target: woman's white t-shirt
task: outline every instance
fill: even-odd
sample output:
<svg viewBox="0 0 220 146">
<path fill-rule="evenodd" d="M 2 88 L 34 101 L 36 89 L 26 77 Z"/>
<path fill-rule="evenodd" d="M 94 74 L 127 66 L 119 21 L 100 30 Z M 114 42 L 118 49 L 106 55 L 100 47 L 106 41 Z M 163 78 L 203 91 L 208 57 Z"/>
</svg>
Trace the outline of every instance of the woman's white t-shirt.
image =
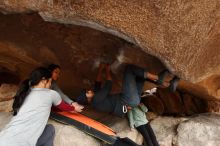
<svg viewBox="0 0 220 146">
<path fill-rule="evenodd" d="M 10 122 L 6 126 L 0 133 L 0 146 L 35 146 L 46 125 L 50 114 L 52 104 L 53 105 L 55 106 L 60 104 L 62 100 L 60 96 L 56 91 L 44 88 L 32 88 L 30 93 L 29 94 L 26 98 L 17 115 L 12 118 Z"/>
</svg>

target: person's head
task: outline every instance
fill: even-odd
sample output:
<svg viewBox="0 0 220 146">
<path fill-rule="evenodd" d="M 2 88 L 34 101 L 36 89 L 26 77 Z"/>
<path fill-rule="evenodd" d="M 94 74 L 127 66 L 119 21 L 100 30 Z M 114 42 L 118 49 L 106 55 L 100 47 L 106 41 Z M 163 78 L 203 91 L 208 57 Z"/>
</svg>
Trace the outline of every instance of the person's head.
<svg viewBox="0 0 220 146">
<path fill-rule="evenodd" d="M 55 64 L 51 64 L 48 66 L 48 70 L 51 72 L 52 76 L 52 80 L 56 80 L 55 81 L 59 78 L 61 70 L 61 67 L 59 65 Z"/>
<path fill-rule="evenodd" d="M 86 91 L 86 95 L 88 103 L 90 103 L 92 100 L 95 94 L 93 90 L 91 89 L 87 89 Z"/>
<path fill-rule="evenodd" d="M 19 109 L 23 103 L 25 99 L 28 95 L 30 91 L 30 88 L 33 87 L 38 86 L 44 88 L 49 88 L 51 83 L 51 75 L 50 71 L 46 68 L 42 67 L 39 67 L 31 72 L 28 79 L 24 80 L 21 84 L 14 98 L 15 99 L 13 105 L 14 116 L 15 115 L 16 115 Z"/>
<path fill-rule="evenodd" d="M 77 98 L 77 100 L 76 98 L 77 103 L 84 105 L 86 105 L 90 103 L 91 103 L 92 100 L 95 94 L 93 90 L 94 89 L 85 89 L 83 90 L 82 90 L 80 94 Z"/>
</svg>

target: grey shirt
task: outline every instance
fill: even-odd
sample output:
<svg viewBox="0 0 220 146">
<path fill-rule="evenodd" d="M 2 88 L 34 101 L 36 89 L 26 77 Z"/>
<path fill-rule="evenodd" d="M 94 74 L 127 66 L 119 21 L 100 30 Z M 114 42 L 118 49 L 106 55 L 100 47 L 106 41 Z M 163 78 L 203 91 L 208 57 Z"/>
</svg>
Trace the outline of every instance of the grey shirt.
<svg viewBox="0 0 220 146">
<path fill-rule="evenodd" d="M 62 100 L 59 94 L 55 91 L 49 89 L 41 88 L 33 88 L 29 94 L 26 98 L 17 115 L 12 118 L 10 122 L 6 126 L 0 133 L 0 146 L 35 146 L 38 139 L 42 133 L 47 123 L 50 114 L 51 108 L 52 105 L 56 106 L 60 104 Z"/>
<path fill-rule="evenodd" d="M 60 94 L 61 98 L 67 103 L 70 104 L 74 101 L 72 100 L 68 97 L 68 96 L 64 94 L 60 88 L 58 86 L 56 82 L 57 81 L 52 81 L 51 88 L 51 89 L 56 91 Z"/>
<path fill-rule="evenodd" d="M 105 112 L 108 112 L 120 117 L 124 117 L 125 114 L 123 112 L 122 95 L 120 94 L 110 94 L 112 87 L 112 81 L 109 80 L 105 82 L 104 86 L 97 91 L 96 90 L 95 96 L 94 96 L 91 104 L 94 109 Z"/>
</svg>

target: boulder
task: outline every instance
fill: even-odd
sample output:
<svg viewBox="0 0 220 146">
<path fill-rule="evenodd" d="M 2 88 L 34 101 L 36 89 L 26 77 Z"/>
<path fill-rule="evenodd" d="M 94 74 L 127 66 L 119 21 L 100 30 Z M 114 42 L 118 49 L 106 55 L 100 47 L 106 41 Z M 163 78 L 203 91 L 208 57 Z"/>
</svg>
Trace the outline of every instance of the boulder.
<svg viewBox="0 0 220 146">
<path fill-rule="evenodd" d="M 159 97 L 164 105 L 164 114 L 167 114 L 180 115 L 184 113 L 184 108 L 181 96 L 180 95 L 178 92 L 173 92 L 175 93 L 170 92 L 168 89 L 158 88 L 156 95 Z"/>
<path fill-rule="evenodd" d="M 12 111 L 12 105 L 14 100 L 13 99 L 13 98 L 15 95 L 17 91 L 18 87 L 17 85 L 11 84 L 7 84 L 3 83 L 5 84 L 1 84 L 0 89 L 0 112 L 5 111 L 5 112 L 9 112 Z"/>
<path fill-rule="evenodd" d="M 59 123 L 52 120 L 48 120 L 50 121 L 47 123 L 53 124 L 55 128 L 56 132 L 54 143 L 54 146 L 101 146 L 101 144 L 100 140 L 98 140 L 83 132 L 74 127 L 62 124 Z"/>
<path fill-rule="evenodd" d="M 21 1 L 1 0 L 0 3 L 0 11 L 5 14 L 14 13 L 24 13 L 37 12 L 46 21 L 57 22 L 67 24 L 72 24 L 85 26 L 110 33 L 142 47 L 142 50 L 159 58 L 169 69 L 185 79 L 195 82 L 201 81 L 203 79 L 214 74 L 219 74 L 219 59 L 219 28 L 220 22 L 219 17 L 220 11 L 218 8 L 219 4 L 219 0 L 189 1 L 185 2 L 169 0 L 165 1 L 153 1 L 149 0 L 143 1 L 129 1 L 121 0 L 111 1 L 107 0 L 101 1 L 88 1 L 84 0 L 76 1 L 69 0 L 63 1 L 57 1 L 49 0 L 46 2 L 43 0 L 35 1 L 19 0 Z M 60 33 L 62 33 L 62 29 L 57 29 Z M 78 42 L 82 41 L 81 38 Z"/>
<path fill-rule="evenodd" d="M 206 113 L 204 114 L 200 114 L 196 116 L 192 117 L 183 118 L 173 117 L 157 117 L 156 119 L 152 120 L 150 124 L 151 124 L 160 146 L 216 146 L 220 145 L 219 134 L 220 136 L 220 114 L 212 113 Z M 98 140 L 71 126 L 61 124 L 52 120 L 48 121 L 55 126 L 56 132 L 55 141 L 54 146 L 87 146 L 89 145 L 94 146 L 100 146 L 105 144 L 99 140 Z M 142 142 L 142 137 L 139 133 L 138 135 L 136 130 L 131 131 L 127 124 L 126 118 L 110 126 L 117 132 L 120 137 L 128 137 L 139 144 L 143 143 Z M 12 116 L 11 113 L 5 112 L 0 112 L 0 130 L 9 122 Z"/>
<path fill-rule="evenodd" d="M 176 141 L 174 145 L 181 146 L 216 146 L 220 145 L 220 141 L 219 137 L 220 133 L 220 114 L 212 113 L 204 113 L 206 114 L 201 114 L 191 118 L 179 124 L 178 128 L 177 129 L 177 134 Z"/>
<path fill-rule="evenodd" d="M 159 117 L 155 119 L 150 123 L 154 131 L 158 141 L 160 145 L 161 146 L 173 146 L 173 140 L 174 140 L 177 133 L 176 129 L 179 124 L 180 123 L 185 120 L 187 120 L 187 118 L 182 118 L 166 117 Z"/>
<path fill-rule="evenodd" d="M 141 145 L 143 141 L 143 137 L 142 136 L 136 129 L 132 129 L 128 126 L 129 124 L 128 125 L 128 120 L 124 118 L 124 119 L 114 123 L 115 124 L 110 127 L 115 131 L 116 131 L 116 132 L 118 136 L 123 138 L 126 137 L 130 138 L 132 140 L 138 144 L 140 144 Z"/>
<path fill-rule="evenodd" d="M 208 103 L 207 102 L 205 99 L 199 98 L 184 92 L 177 91 L 174 93 L 168 91 L 170 90 L 158 88 L 158 92 L 154 95 L 147 96 L 142 98 L 143 103 L 148 107 L 149 111 L 151 111 L 158 114 L 159 115 L 172 115 L 179 116 L 188 115 L 186 116 L 202 113 L 207 112 Z M 219 105 L 217 101 L 214 104 L 214 101 L 209 101 L 209 111 L 214 111 L 210 109 L 212 108 L 213 110 L 215 106 L 215 110 L 219 108 Z"/>
<path fill-rule="evenodd" d="M 11 84 L 1 84 L 0 87 L 0 102 L 3 101 L 11 100 L 15 95 L 17 91 L 18 87 L 17 85 Z"/>
<path fill-rule="evenodd" d="M 8 122 L 9 124 L 10 119 L 12 118 L 12 114 L 8 112 L 0 112 L 0 120 L 1 118 L 0 123 L 0 132 L 3 127 L 4 129 L 4 127 Z"/>
<path fill-rule="evenodd" d="M 190 115 L 192 115 L 206 112 L 207 110 L 207 101 L 206 101 L 203 99 L 194 97 L 194 96 L 184 93 L 180 93 L 182 98 L 184 109 L 184 113 L 189 116 Z"/>
<path fill-rule="evenodd" d="M 218 101 L 208 101 L 208 107 L 207 108 L 209 109 L 206 109 L 210 112 L 216 112 L 220 113 L 220 102 Z"/>
<path fill-rule="evenodd" d="M 151 111 L 158 114 L 158 115 L 162 115 L 165 111 L 165 109 L 163 101 L 155 95 L 150 95 L 152 96 L 147 96 L 143 98 L 142 97 L 143 102 L 147 107 L 149 110 L 150 111 Z"/>
<path fill-rule="evenodd" d="M 0 112 L 8 112 L 12 111 L 12 106 L 14 101 L 12 98 L 11 100 L 0 102 Z"/>
<path fill-rule="evenodd" d="M 94 65 L 101 60 L 101 56 L 115 60 L 120 60 L 121 63 L 129 63 L 139 65 L 145 67 L 153 66 L 153 71 L 159 71 L 167 67 L 173 73 L 185 80 L 195 84 L 197 97 L 212 98 L 220 101 L 219 92 L 220 69 L 219 28 L 220 22 L 219 15 L 220 13 L 218 0 L 191 1 L 183 2 L 170 0 L 164 1 L 153 1 L 149 0 L 136 2 L 132 1 L 118 0 L 112 1 L 104 0 L 103 2 L 99 1 L 88 1 L 84 0 L 76 1 L 69 0 L 61 1 L 48 0 L 46 3 L 44 0 L 35 1 L 19 0 L 21 1 L 0 0 L 0 11 L 4 14 L 0 14 L 0 58 L 0 66 L 5 68 L 19 75 L 19 79 L 25 78 L 33 68 L 42 65 L 46 65 L 52 62 L 60 64 L 63 72 L 63 76 L 60 85 L 71 95 L 76 94 L 86 82 L 94 78 L 96 71 Z M 189 84 L 183 86 L 187 92 L 195 93 L 195 88 Z M 23 13 L 21 14 L 12 14 L 10 13 Z M 55 22 L 50 24 L 48 21 Z M 75 87 L 74 91 L 71 89 Z"/>
</svg>

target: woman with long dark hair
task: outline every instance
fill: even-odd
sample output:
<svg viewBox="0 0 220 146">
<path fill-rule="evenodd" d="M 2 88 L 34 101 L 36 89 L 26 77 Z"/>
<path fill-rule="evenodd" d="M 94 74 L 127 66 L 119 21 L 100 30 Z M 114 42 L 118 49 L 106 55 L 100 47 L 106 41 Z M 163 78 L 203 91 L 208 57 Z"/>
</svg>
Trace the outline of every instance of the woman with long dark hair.
<svg viewBox="0 0 220 146">
<path fill-rule="evenodd" d="M 61 71 L 61 67 L 59 65 L 55 64 L 50 64 L 48 67 L 48 69 L 51 73 L 52 82 L 51 83 L 51 89 L 57 91 L 60 95 L 62 99 L 63 100 L 68 104 L 73 106 L 77 109 L 79 110 L 84 108 L 85 107 L 81 105 L 74 101 L 65 94 L 62 91 L 57 84 L 57 80 L 59 79 Z M 54 108 L 52 109 L 56 110 L 58 109 Z"/>
<path fill-rule="evenodd" d="M 0 133 L 0 146 L 53 146 L 53 142 L 55 131 L 54 127 L 51 125 L 46 125 L 50 114 L 52 104 L 53 105 L 60 109 L 64 111 L 77 112 L 74 107 L 67 104 L 63 102 L 59 94 L 55 91 L 49 89 L 51 84 L 51 74 L 49 70 L 45 68 L 41 67 L 36 69 L 30 74 L 29 79 L 23 81 L 20 87 L 15 96 L 15 99 L 13 104 L 13 108 L 14 116 L 11 120 L 6 126 Z"/>
</svg>

